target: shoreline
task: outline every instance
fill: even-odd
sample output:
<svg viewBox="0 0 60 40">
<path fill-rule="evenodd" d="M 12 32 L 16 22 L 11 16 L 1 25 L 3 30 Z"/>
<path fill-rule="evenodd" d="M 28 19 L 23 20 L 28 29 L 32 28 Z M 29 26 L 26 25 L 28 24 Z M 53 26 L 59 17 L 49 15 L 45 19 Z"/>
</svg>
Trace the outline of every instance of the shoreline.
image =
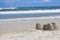
<svg viewBox="0 0 60 40">
<path fill-rule="evenodd" d="M 60 16 L 48 16 L 46 17 L 35 17 L 23 18 L 17 18 L 5 19 L 0 19 L 0 23 L 2 21 L 17 21 L 28 20 L 26 21 L 31 20 L 39 20 L 43 19 L 41 20 L 46 19 L 48 20 L 49 19 L 53 20 L 51 19 L 60 19 Z"/>
</svg>

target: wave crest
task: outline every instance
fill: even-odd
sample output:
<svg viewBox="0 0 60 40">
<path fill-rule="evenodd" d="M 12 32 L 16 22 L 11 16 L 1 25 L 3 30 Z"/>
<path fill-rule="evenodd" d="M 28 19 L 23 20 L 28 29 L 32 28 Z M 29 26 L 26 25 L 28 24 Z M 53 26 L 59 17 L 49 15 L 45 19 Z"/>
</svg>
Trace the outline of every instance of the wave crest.
<svg viewBox="0 0 60 40">
<path fill-rule="evenodd" d="M 37 13 L 55 13 L 59 12 L 60 14 L 60 9 L 53 9 L 51 10 L 34 10 L 22 11 L 19 10 L 15 11 L 0 11 L 0 14 L 26 14 Z"/>
</svg>

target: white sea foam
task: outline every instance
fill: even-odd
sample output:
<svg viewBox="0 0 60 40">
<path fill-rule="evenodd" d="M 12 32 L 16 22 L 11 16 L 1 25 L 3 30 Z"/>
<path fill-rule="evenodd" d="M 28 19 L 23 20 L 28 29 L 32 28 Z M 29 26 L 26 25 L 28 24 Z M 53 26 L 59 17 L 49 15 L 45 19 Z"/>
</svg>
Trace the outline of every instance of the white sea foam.
<svg viewBox="0 0 60 40">
<path fill-rule="evenodd" d="M 60 13 L 60 9 L 53 9 L 51 10 L 34 10 L 22 11 L 0 11 L 0 14 L 28 14 L 35 13 L 33 14 L 38 13 Z"/>
</svg>

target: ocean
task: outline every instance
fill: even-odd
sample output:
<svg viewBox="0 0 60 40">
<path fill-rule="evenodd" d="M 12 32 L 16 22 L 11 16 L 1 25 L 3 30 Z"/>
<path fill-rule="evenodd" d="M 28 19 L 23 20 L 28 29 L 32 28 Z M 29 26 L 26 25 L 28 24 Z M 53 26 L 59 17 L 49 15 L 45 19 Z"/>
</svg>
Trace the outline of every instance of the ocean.
<svg viewBox="0 0 60 40">
<path fill-rule="evenodd" d="M 44 17 L 55 16 L 60 16 L 60 13 L 33 13 L 35 14 L 31 13 L 32 14 L 28 13 L 30 14 L 0 14 L 0 19 L 6 19 L 17 18 L 25 18 L 36 17 Z"/>
<path fill-rule="evenodd" d="M 60 9 L 60 6 L 42 6 L 38 7 L 18 7 L 14 8 L 16 7 L 10 8 L 0 8 L 1 10 L 0 11 L 23 11 L 27 10 L 25 11 L 30 10 L 49 10 L 56 9 Z"/>
<path fill-rule="evenodd" d="M 10 19 L 20 20 L 21 21 L 23 19 L 23 21 L 28 19 L 34 19 L 35 21 L 36 19 L 41 19 L 41 18 L 44 19 L 48 17 L 50 19 L 50 17 L 54 17 L 54 18 L 57 18 L 56 16 L 58 16 L 58 18 L 60 18 L 60 6 L 55 6 L 55 7 L 53 6 L 53 7 L 18 7 L 18 8 L 0 8 L 0 23 L 1 21 L 4 22 L 6 21 L 7 22 L 8 20 L 7 19 L 9 19 L 10 22 Z M 4 21 L 2 21 L 3 19 Z M 36 18 L 36 19 L 33 18 Z M 20 18 L 18 19 L 18 18 Z M 26 19 L 26 18 L 28 18 Z M 5 20 L 6 19 L 6 20 Z"/>
</svg>

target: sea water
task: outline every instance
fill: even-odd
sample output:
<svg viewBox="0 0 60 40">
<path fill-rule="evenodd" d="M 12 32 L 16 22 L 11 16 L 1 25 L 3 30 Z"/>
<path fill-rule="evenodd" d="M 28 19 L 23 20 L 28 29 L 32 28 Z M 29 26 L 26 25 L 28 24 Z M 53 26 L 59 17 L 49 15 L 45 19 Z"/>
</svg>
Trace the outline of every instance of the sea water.
<svg viewBox="0 0 60 40">
<path fill-rule="evenodd" d="M 23 19 L 23 21 L 27 20 L 27 19 L 34 19 L 35 21 L 36 19 L 45 19 L 46 18 L 46 19 L 54 18 L 55 16 L 56 18 L 60 18 L 60 7 L 59 6 L 56 6 L 56 7 L 29 7 L 29 8 L 28 7 L 23 8 L 22 7 L 20 8 L 19 7 L 14 9 L 4 8 L 0 10 L 0 22 L 14 21 L 14 20 L 16 21 L 18 20 L 21 21 Z M 57 11 L 55 11 L 56 9 Z M 56 17 L 57 15 L 58 17 Z M 11 20 L 12 18 L 13 20 Z M 19 19 L 16 19 L 19 18 Z M 49 18 L 49 17 L 51 17 Z M 26 18 L 28 18 L 26 19 Z M 53 16 L 54 16 L 54 17 Z M 48 18 L 47 18 L 48 17 Z M 35 18 L 35 19 L 34 18 Z M 6 20 L 5 20 L 6 19 Z M 9 20 L 8 19 L 9 19 Z"/>
</svg>

